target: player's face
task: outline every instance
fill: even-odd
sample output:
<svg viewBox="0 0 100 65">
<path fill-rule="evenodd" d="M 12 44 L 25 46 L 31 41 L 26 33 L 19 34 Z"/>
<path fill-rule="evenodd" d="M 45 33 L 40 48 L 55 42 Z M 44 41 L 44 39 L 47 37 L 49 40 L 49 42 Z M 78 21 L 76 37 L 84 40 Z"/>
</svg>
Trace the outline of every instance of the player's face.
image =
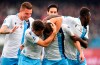
<svg viewBox="0 0 100 65">
<path fill-rule="evenodd" d="M 89 16 L 88 14 L 86 21 L 84 22 L 88 24 L 86 25 L 88 25 L 91 19 L 91 13 L 89 11 Z"/>
<path fill-rule="evenodd" d="M 48 12 L 47 10 L 47 15 L 58 15 L 57 8 L 50 8 Z"/>
<path fill-rule="evenodd" d="M 28 20 L 29 17 L 31 17 L 32 11 L 32 9 L 26 9 L 26 8 L 22 10 L 22 16 L 23 20 Z"/>
<path fill-rule="evenodd" d="M 91 13 L 89 11 L 88 19 L 89 23 L 91 19 Z"/>
</svg>

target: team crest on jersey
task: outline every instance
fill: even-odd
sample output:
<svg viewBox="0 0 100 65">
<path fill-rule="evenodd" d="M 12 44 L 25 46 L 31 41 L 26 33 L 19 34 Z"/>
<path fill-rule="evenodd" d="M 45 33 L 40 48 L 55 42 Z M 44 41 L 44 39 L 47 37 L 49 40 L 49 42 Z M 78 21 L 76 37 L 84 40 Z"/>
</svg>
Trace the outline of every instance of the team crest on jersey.
<svg viewBox="0 0 100 65">
<path fill-rule="evenodd" d="M 77 24 L 76 23 L 75 28 L 81 32 L 82 32 L 82 27 L 79 25 Z"/>
<path fill-rule="evenodd" d="M 22 23 L 19 24 L 22 25 Z"/>
<path fill-rule="evenodd" d="M 20 27 L 18 28 L 22 28 L 22 23 L 19 23 L 15 22 L 15 25 L 18 26 Z"/>
<path fill-rule="evenodd" d="M 34 36 L 33 38 L 34 42 L 36 39 Z"/>
<path fill-rule="evenodd" d="M 20 23 L 20 28 L 22 28 L 22 23 Z"/>
<path fill-rule="evenodd" d="M 34 41 L 35 40 L 37 39 L 33 36 L 32 35 L 32 33 L 30 31 L 29 33 L 32 37 Z"/>
</svg>

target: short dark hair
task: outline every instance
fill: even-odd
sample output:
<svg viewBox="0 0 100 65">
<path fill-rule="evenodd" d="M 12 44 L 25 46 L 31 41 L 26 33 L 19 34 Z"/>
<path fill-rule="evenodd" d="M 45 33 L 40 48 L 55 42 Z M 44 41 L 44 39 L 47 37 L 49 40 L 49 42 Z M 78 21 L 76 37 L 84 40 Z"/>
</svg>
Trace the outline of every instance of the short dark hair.
<svg viewBox="0 0 100 65">
<path fill-rule="evenodd" d="M 51 10 L 49 9 L 52 8 L 57 8 L 57 13 L 58 11 L 58 6 L 55 4 L 51 4 L 47 7 L 47 11 Z"/>
<path fill-rule="evenodd" d="M 51 26 L 51 23 L 43 23 L 45 24 L 45 28 L 43 32 L 44 36 L 45 39 L 50 36 L 51 32 L 53 32 L 53 30 Z M 47 34 L 48 34 L 48 35 L 47 36 Z"/>
<path fill-rule="evenodd" d="M 43 23 L 40 19 L 36 19 L 38 20 L 34 20 L 34 22 L 32 24 L 32 29 L 36 31 L 39 31 L 44 30 L 45 27 Z"/>
<path fill-rule="evenodd" d="M 22 10 L 23 9 L 27 8 L 28 9 L 32 9 L 32 4 L 29 2 L 23 2 L 21 5 Z"/>
<path fill-rule="evenodd" d="M 89 15 L 90 9 L 86 7 L 82 7 L 80 10 L 80 16 L 84 16 L 82 17 Z"/>
<path fill-rule="evenodd" d="M 52 23 L 45 23 L 45 27 L 44 32 L 49 33 L 53 31 L 51 25 L 50 24 Z"/>
</svg>

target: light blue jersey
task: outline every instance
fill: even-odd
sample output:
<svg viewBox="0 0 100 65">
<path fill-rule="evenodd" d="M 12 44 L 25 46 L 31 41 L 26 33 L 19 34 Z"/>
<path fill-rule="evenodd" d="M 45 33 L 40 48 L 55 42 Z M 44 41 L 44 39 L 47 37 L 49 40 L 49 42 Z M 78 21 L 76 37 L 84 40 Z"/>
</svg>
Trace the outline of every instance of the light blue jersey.
<svg viewBox="0 0 100 65">
<path fill-rule="evenodd" d="M 67 16 L 67 17 L 62 17 L 63 18 L 63 24 L 62 24 L 62 28 L 64 33 L 64 38 L 65 38 L 64 43 L 66 44 L 64 46 L 65 47 L 65 55 L 66 55 L 67 59 L 72 60 L 72 61 L 75 61 L 75 63 L 78 62 L 77 60 L 79 60 L 78 58 L 80 57 L 77 58 L 77 53 L 79 52 L 77 51 L 76 47 L 74 46 L 74 43 L 73 40 L 70 38 L 70 36 L 76 35 L 82 38 L 85 38 L 88 39 L 88 26 L 87 26 L 87 29 L 86 29 L 81 25 L 81 22 L 79 18 L 74 18 L 74 17 Z M 71 62 L 72 63 L 72 62 Z M 70 64 L 70 63 L 69 63 Z M 73 64 L 72 65 L 73 65 Z"/>
<path fill-rule="evenodd" d="M 65 57 L 63 51 L 64 53 L 63 49 L 64 51 L 63 47 L 64 49 L 63 45 L 64 46 L 63 41 L 62 37 L 63 39 L 62 33 L 62 29 L 60 29 L 60 30 L 57 34 L 55 40 L 54 38 L 54 42 L 53 40 L 49 46 L 45 48 L 45 55 L 43 60 L 42 65 L 68 65 L 67 59 L 65 59 Z"/>
<path fill-rule="evenodd" d="M 29 21 L 24 21 L 23 34 L 22 33 L 21 45 L 25 44 L 24 43 L 24 40 L 25 32 L 27 29 L 31 29 L 32 23 L 34 20 L 31 16 L 28 20 Z M 20 48 L 19 48 L 18 52 L 17 56 L 18 55 L 19 58 L 21 52 Z"/>
<path fill-rule="evenodd" d="M 21 43 L 21 41 L 23 30 L 24 24 L 23 26 L 24 20 L 22 22 L 19 18 L 18 15 L 10 15 L 6 17 L 2 25 L 2 26 L 6 26 L 10 29 L 11 29 L 15 26 L 19 26 L 19 27 L 14 33 L 10 34 L 6 34 L 5 39 L 6 40 L 4 45 L 1 57 L 1 65 L 7 65 L 17 64 L 18 63 L 17 52 L 18 54 L 18 49 Z M 7 63 L 8 64 L 6 64 L 6 63 Z"/>
<path fill-rule="evenodd" d="M 1 57 L 1 64 L 4 65 L 8 65 L 17 64 L 18 62 L 18 58 L 17 53 L 18 55 L 18 50 L 21 44 L 21 40 L 23 35 L 24 29 L 24 22 L 27 22 L 24 20 L 19 20 L 21 19 L 17 16 L 19 15 L 10 15 L 6 17 L 2 25 L 2 26 L 6 26 L 10 29 L 14 28 L 14 26 L 18 26 L 19 28 L 15 30 L 17 31 L 14 31 L 14 32 L 10 34 L 6 34 L 5 39 L 6 40 L 4 46 Z M 6 64 L 7 63 L 9 64 Z"/>
<path fill-rule="evenodd" d="M 36 65 L 40 65 L 40 62 L 39 61 L 40 61 L 40 54 L 41 54 L 42 47 L 37 44 L 37 42 L 39 41 L 39 37 L 32 32 L 31 29 L 27 29 L 25 33 L 25 41 L 24 41 L 24 47 L 21 53 L 21 57 L 19 57 L 19 63 L 18 63 L 19 65 L 23 65 L 23 63 L 26 63 L 24 65 L 30 64 L 29 65 L 33 64 L 31 62 L 35 63 L 35 61 L 36 61 Z M 30 62 L 27 62 L 27 60 L 29 61 L 30 60 Z M 23 60 L 23 58 L 25 59 Z M 38 61 L 38 64 L 37 64 Z M 37 60 L 37 61 L 36 60 Z M 35 64 L 34 64 L 35 65 Z"/>
</svg>

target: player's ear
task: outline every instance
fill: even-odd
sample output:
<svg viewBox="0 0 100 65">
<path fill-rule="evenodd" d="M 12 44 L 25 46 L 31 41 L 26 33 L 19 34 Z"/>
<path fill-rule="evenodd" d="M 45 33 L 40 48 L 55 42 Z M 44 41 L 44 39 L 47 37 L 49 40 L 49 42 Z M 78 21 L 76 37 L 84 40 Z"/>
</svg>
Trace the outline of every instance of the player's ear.
<svg viewBox="0 0 100 65">
<path fill-rule="evenodd" d="M 21 12 L 22 11 L 21 7 L 19 11 Z"/>
<path fill-rule="evenodd" d="M 22 12 L 24 9 L 25 8 L 20 8 L 20 12 Z"/>
</svg>

